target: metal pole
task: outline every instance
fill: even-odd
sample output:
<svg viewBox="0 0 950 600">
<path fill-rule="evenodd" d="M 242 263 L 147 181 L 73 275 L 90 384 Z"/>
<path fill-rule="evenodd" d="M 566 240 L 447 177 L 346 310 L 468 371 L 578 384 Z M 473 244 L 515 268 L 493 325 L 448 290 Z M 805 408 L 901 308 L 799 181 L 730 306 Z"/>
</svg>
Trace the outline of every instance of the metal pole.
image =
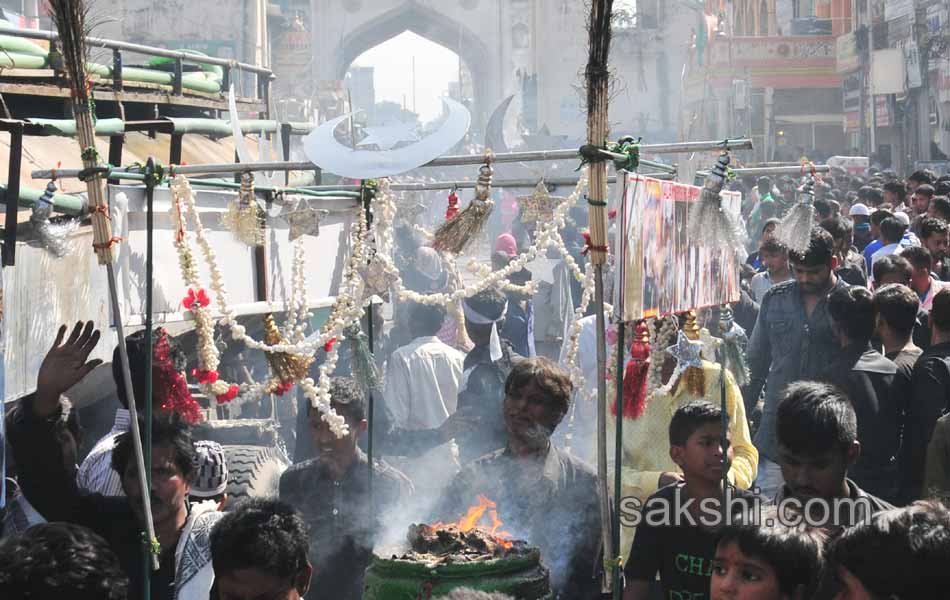
<svg viewBox="0 0 950 600">
<path fill-rule="evenodd" d="M 281 171 L 292 170 L 311 171 L 319 166 L 309 161 L 272 161 L 243 164 L 235 163 L 221 163 L 190 165 L 170 165 L 168 169 L 170 174 L 194 175 L 201 174 L 226 174 L 249 171 Z M 672 144 L 640 145 L 640 153 L 662 154 L 713 151 L 725 149 L 739 150 L 752 149 L 752 141 L 748 139 L 728 140 L 719 141 L 689 142 Z M 577 149 L 504 153 L 492 155 L 492 163 L 536 162 L 579 159 L 580 155 Z M 485 155 L 458 155 L 436 158 L 421 167 L 480 165 L 485 162 Z M 56 171 L 57 177 L 73 177 L 79 173 L 79 169 Z M 33 171 L 33 178 L 48 179 L 51 173 L 50 169 Z M 612 159 L 625 159 L 625 156 L 599 149 L 601 156 Z M 141 172 L 139 167 L 127 167 L 113 170 L 112 174 L 128 172 Z"/>
<path fill-rule="evenodd" d="M 615 309 L 615 321 L 618 325 L 616 371 L 614 379 L 615 383 L 615 430 L 613 510 L 615 515 L 619 510 L 621 499 L 621 475 L 623 440 L 623 384 L 625 353 L 625 325 L 623 321 L 623 307 L 621 301 Z M 616 554 L 621 551 L 621 525 L 618 519 L 614 519 L 613 536 L 613 544 Z M 621 569 L 616 567 L 613 573 L 613 589 L 617 595 L 622 588 Z"/>
<path fill-rule="evenodd" d="M 6 191 L 6 204 L 4 238 L 2 252 L 2 266 L 14 266 L 17 234 L 19 197 L 20 193 L 20 176 L 22 157 L 23 128 L 22 123 L 14 123 L 10 130 L 10 153 L 8 167 L 8 187 Z"/>
<path fill-rule="evenodd" d="M 146 368 L 144 410 L 145 429 L 142 441 L 145 478 L 149 491 L 151 484 L 152 415 L 153 377 L 152 369 L 153 363 L 153 335 L 152 330 L 153 300 L 153 253 L 154 213 L 154 160 L 150 155 L 146 164 L 146 264 L 145 328 L 146 334 Z M 146 586 L 145 595 L 146 600 L 150 597 L 150 576 L 146 576 L 144 584 Z M 149 573 L 150 556 L 146 553 L 145 560 L 145 572 Z"/>
<path fill-rule="evenodd" d="M 794 166 L 770 167 L 737 168 L 730 171 L 738 176 L 757 176 L 780 175 L 799 175 L 811 173 L 811 166 L 805 169 L 800 165 Z M 820 173 L 826 173 L 831 171 L 830 165 L 816 165 L 813 172 Z M 709 175 L 709 171 L 701 170 L 695 174 L 704 178 Z"/>
</svg>

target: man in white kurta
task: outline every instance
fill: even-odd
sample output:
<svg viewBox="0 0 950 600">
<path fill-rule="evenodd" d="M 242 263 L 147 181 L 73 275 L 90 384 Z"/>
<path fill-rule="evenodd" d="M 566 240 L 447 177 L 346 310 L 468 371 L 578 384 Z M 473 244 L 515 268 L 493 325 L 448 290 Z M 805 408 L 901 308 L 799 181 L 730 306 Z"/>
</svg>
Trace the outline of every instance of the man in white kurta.
<svg viewBox="0 0 950 600">
<path fill-rule="evenodd" d="M 436 429 L 456 410 L 459 387 L 463 371 L 464 355 L 440 340 L 436 335 L 445 320 L 445 309 L 440 306 L 414 304 L 408 311 L 410 331 L 414 340 L 395 351 L 388 361 L 384 401 L 396 427 L 409 430 Z M 398 458 L 391 461 L 412 479 L 417 491 L 437 491 L 456 473 L 458 465 L 457 454 L 453 443 L 449 442 L 433 449 L 416 458 Z"/>
</svg>

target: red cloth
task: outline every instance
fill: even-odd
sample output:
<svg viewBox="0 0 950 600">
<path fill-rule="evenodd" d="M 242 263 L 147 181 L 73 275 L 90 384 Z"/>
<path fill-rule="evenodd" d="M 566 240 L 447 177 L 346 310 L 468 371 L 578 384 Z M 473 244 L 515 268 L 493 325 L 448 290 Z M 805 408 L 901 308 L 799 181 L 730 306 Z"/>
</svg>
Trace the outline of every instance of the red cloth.
<svg viewBox="0 0 950 600">
<path fill-rule="evenodd" d="M 500 234 L 496 240 L 494 248 L 494 252 L 501 252 L 505 254 L 510 258 L 514 257 L 518 254 L 517 243 L 514 237 L 510 233 Z"/>
</svg>

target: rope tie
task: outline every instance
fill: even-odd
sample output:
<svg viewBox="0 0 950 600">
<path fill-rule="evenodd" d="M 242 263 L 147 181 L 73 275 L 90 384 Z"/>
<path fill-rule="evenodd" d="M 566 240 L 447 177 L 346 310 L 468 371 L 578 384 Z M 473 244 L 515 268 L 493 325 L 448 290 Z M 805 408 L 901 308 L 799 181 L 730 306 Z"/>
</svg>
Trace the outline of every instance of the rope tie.
<svg viewBox="0 0 950 600">
<path fill-rule="evenodd" d="M 112 221 L 111 216 L 109 213 L 109 209 L 108 205 L 104 204 L 100 204 L 94 207 L 94 212 L 97 213 L 102 214 L 107 220 Z"/>
<path fill-rule="evenodd" d="M 584 247 L 582 250 L 582 255 L 585 256 L 591 251 L 597 251 L 605 253 L 608 253 L 608 247 L 605 245 L 601 246 L 597 246 L 593 245 L 590 233 L 587 230 L 582 233 L 585 243 Z"/>
<path fill-rule="evenodd" d="M 122 242 L 124 238 L 117 236 L 113 236 L 111 239 L 104 243 L 92 243 L 94 250 L 103 250 L 110 249 L 114 245 Z"/>
</svg>

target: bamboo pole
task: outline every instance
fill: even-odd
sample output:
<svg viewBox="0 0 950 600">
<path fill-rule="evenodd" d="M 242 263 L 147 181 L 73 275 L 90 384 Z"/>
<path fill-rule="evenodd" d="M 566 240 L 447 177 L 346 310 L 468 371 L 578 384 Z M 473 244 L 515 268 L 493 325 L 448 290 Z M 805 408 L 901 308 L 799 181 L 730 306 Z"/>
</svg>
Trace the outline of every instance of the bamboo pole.
<svg viewBox="0 0 950 600">
<path fill-rule="evenodd" d="M 610 573 L 604 572 L 603 587 L 604 592 L 614 591 L 615 599 L 620 592 L 613 531 L 613 515 L 608 497 L 606 430 L 606 361 L 603 274 L 603 266 L 606 261 L 607 225 L 607 163 L 601 160 L 590 163 L 588 200 L 590 237 L 589 258 L 594 269 L 596 330 L 597 340 L 597 459 L 602 534 L 605 564 L 613 565 Z M 612 0 L 592 0 L 589 23 L 589 53 L 585 76 L 587 95 L 587 141 L 590 146 L 601 147 L 609 136 L 608 114 L 610 78 L 608 68 L 611 27 Z"/>
</svg>

